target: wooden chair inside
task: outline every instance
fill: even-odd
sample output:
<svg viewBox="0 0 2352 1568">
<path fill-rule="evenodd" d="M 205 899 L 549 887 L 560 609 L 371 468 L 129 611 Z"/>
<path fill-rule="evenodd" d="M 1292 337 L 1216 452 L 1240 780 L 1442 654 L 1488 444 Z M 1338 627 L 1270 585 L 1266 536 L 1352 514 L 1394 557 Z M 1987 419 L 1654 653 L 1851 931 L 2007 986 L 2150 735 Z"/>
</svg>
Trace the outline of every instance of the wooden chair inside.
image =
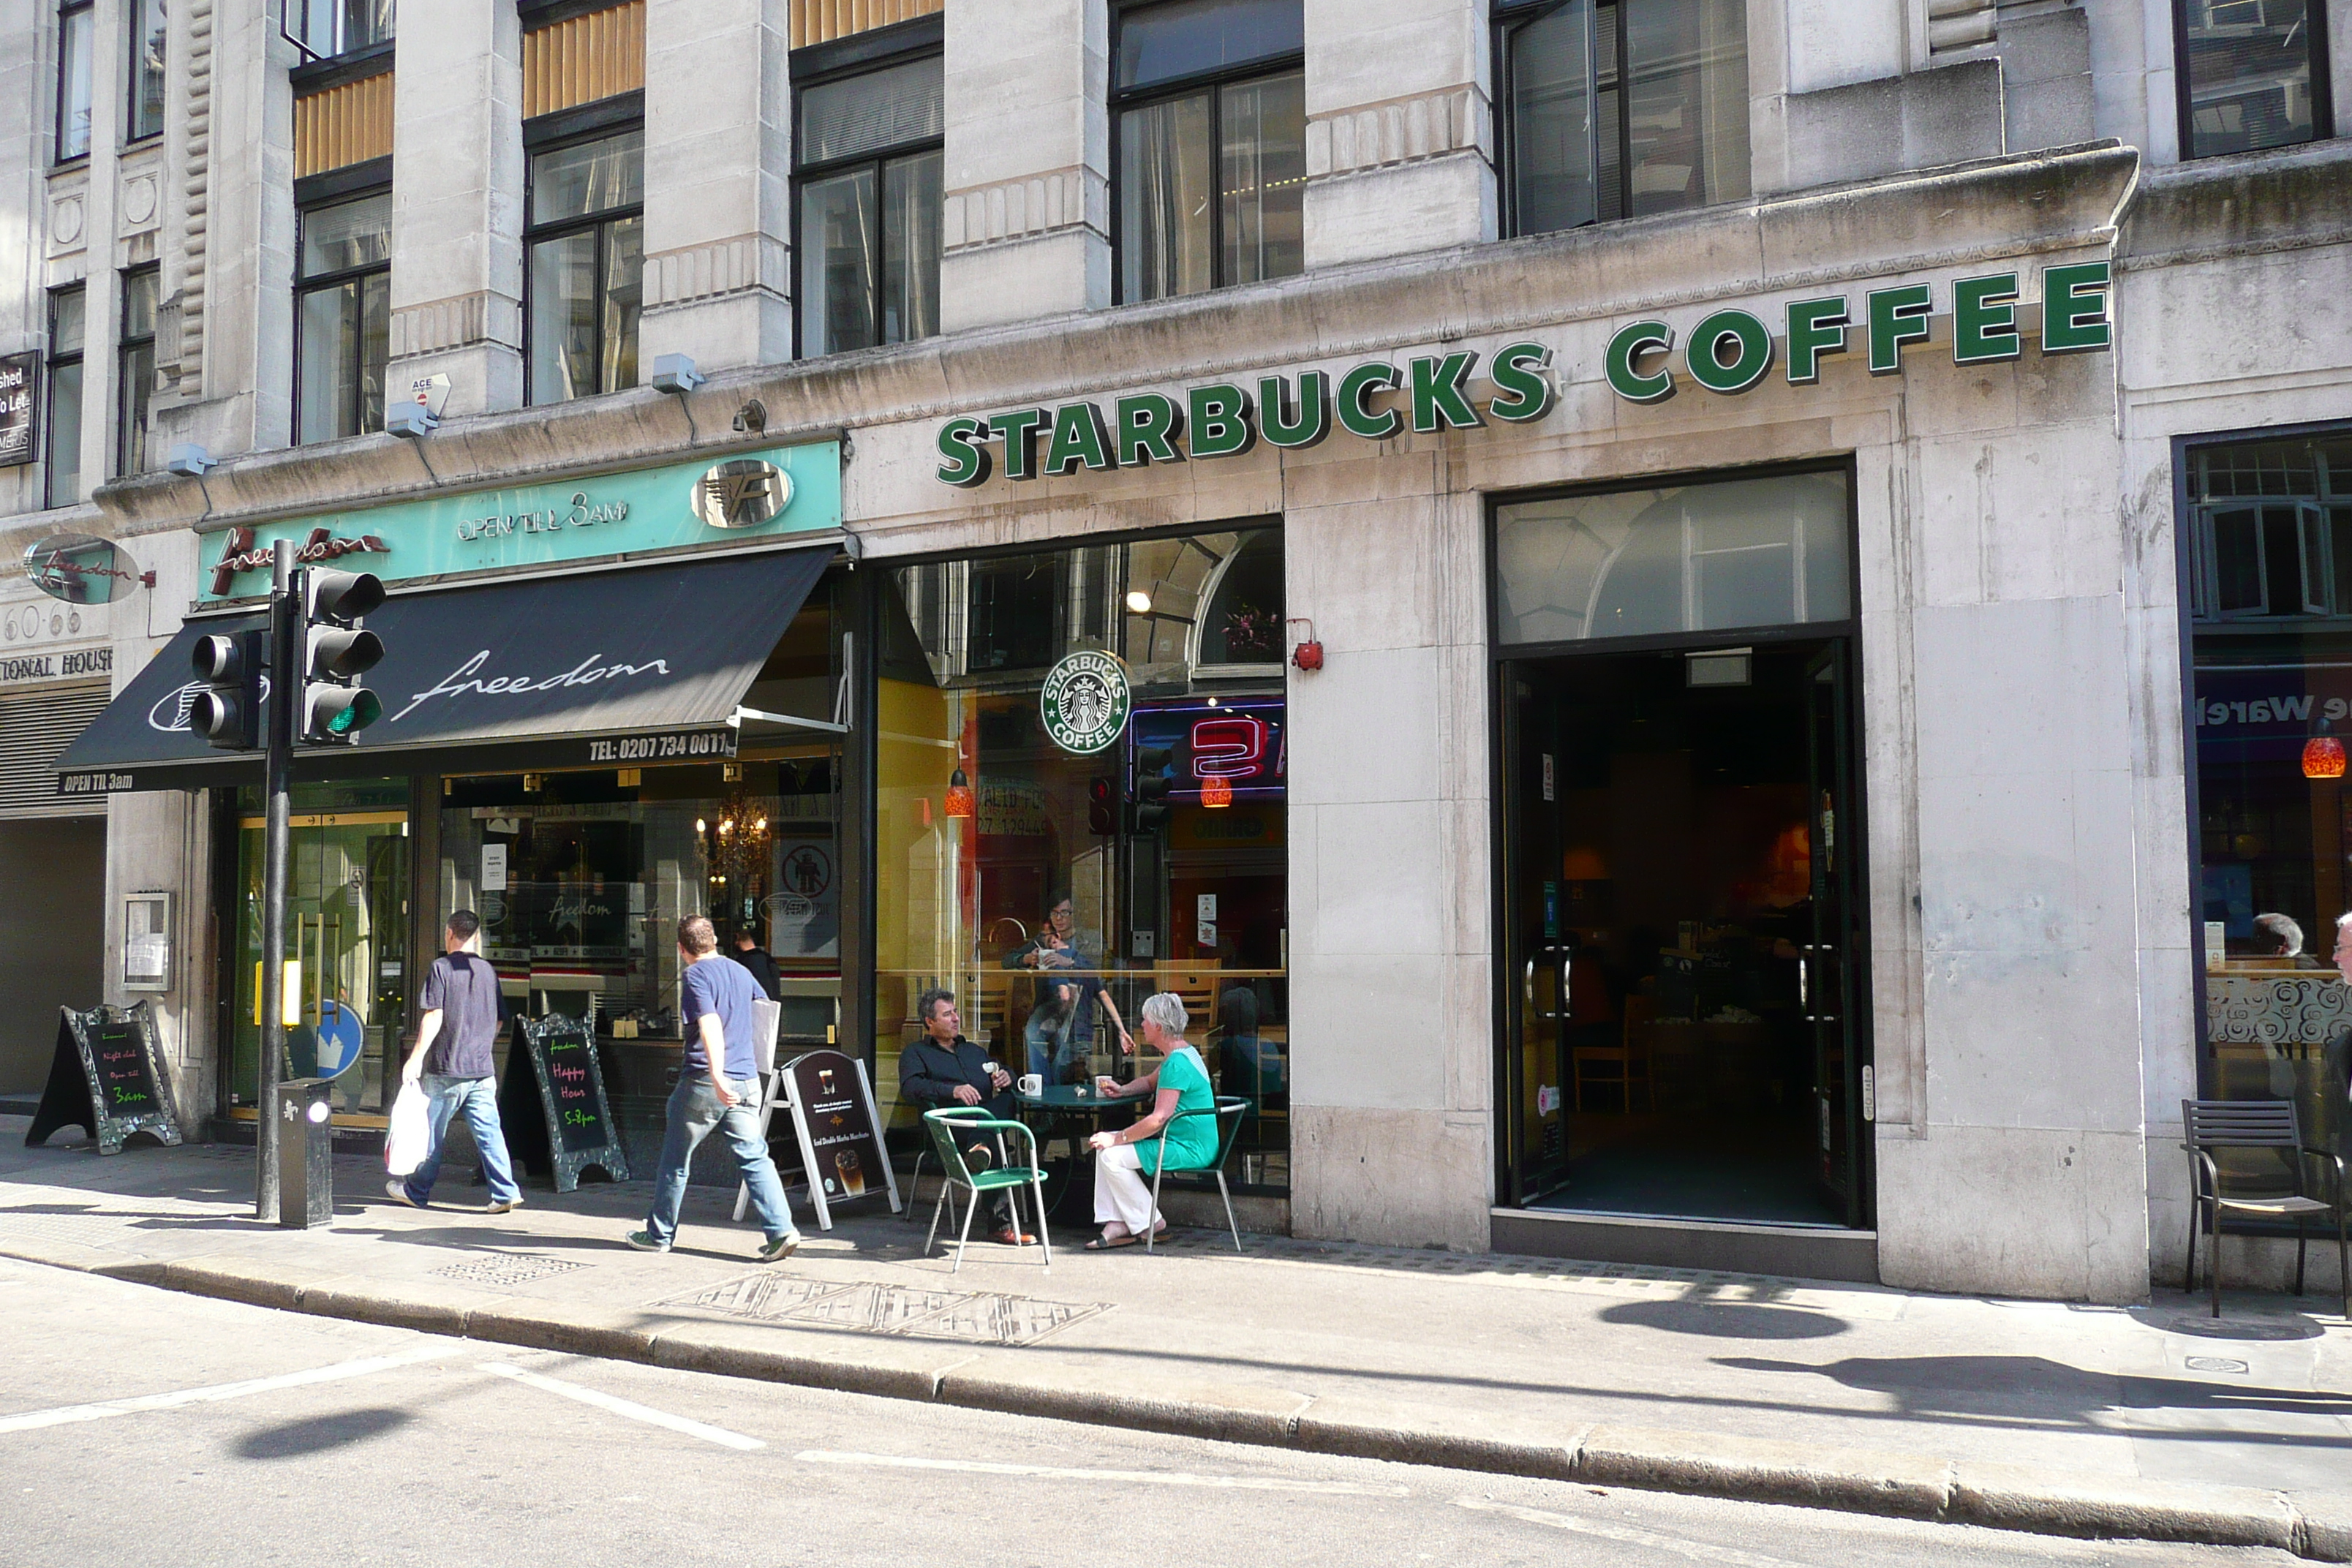
<svg viewBox="0 0 2352 1568">
<path fill-rule="evenodd" d="M 1580 1044 L 1570 1047 L 1571 1088 L 1574 1110 L 1583 1111 L 1588 1084 L 1618 1089 L 1623 1111 L 1633 1113 L 1637 1084 L 1644 1110 L 1654 1110 L 1655 1100 L 1650 1047 L 1643 1029 L 1654 1013 L 1655 999 L 1634 995 L 1624 1000 L 1620 1032 L 1615 1044 Z M 1589 1068 L 1595 1068 L 1614 1066 L 1615 1073 L 1588 1072 Z"/>
</svg>

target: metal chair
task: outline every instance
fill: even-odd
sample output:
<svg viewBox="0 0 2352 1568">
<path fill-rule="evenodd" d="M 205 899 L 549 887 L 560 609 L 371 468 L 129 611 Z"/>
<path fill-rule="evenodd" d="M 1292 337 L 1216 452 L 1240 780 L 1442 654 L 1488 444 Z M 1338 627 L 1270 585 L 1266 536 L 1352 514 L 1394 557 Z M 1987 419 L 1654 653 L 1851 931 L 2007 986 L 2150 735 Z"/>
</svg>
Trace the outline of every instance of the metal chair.
<svg viewBox="0 0 2352 1568">
<path fill-rule="evenodd" d="M 1178 1111 L 1169 1123 L 1192 1117 L 1213 1116 L 1217 1121 L 1218 1138 L 1213 1163 L 1203 1166 L 1173 1168 L 1176 1173 L 1208 1173 L 1215 1176 L 1237 1254 L 1242 1248 L 1224 1172 L 1244 1116 L 1252 1106 L 1246 1098 L 1216 1098 L 1213 1108 Z M 1158 1214 L 1166 1145 L 1164 1130 L 1157 1149 L 1162 1158 L 1152 1173 L 1152 1212 Z M 1146 1233 L 1147 1253 L 1154 1250 L 1157 1229 Z"/>
<path fill-rule="evenodd" d="M 983 1192 L 1013 1191 L 1024 1185 L 1030 1186 L 1037 1203 L 1038 1234 L 1045 1268 L 1050 1271 L 1050 1241 L 1047 1234 L 1042 1169 L 1039 1164 L 1034 1133 L 1022 1122 L 999 1119 L 982 1107 L 952 1107 L 927 1111 L 923 1117 L 945 1177 L 924 1248 L 928 1256 L 951 1188 L 961 1186 L 970 1194 L 951 1273 L 958 1271 L 978 1203 Z M 968 1167 L 961 1141 L 974 1133 L 994 1133 L 1003 1151 L 1005 1133 L 1017 1133 L 1027 1152 L 1025 1167 L 1013 1164 L 1008 1154 L 1003 1167 L 975 1173 Z M 1014 1225 L 1018 1227 L 1017 1198 L 1013 1199 Z"/>
<path fill-rule="evenodd" d="M 2295 1102 L 2289 1100 L 2183 1100 L 2182 1111 L 2192 1186 L 2192 1209 L 2185 1290 L 2195 1289 L 2197 1232 L 2201 1220 L 2213 1240 L 2210 1263 L 2211 1316 L 2220 1317 L 2220 1239 L 2223 1214 L 2295 1222 L 2297 1240 L 2296 1295 L 2304 1294 L 2308 1220 L 2315 1216 L 2333 1217 L 2337 1233 L 2344 1311 L 2352 1318 L 2352 1249 L 2347 1238 L 2346 1161 L 2333 1152 L 2303 1142 Z M 2273 1151 L 2281 1168 L 2279 1179 L 2264 1185 L 2280 1189 L 2233 1196 L 2223 1192 L 2221 1170 L 2214 1151 Z M 2327 1202 L 2310 1196 L 2306 1174 L 2314 1162 L 2326 1175 Z"/>
</svg>

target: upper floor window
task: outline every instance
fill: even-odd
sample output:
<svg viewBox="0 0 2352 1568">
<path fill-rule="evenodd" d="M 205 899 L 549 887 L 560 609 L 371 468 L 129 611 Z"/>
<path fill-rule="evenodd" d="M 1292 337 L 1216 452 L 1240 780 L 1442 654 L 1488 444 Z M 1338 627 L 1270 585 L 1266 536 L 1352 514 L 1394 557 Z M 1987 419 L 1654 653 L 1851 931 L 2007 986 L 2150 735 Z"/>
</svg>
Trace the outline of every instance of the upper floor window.
<svg viewBox="0 0 2352 1568">
<path fill-rule="evenodd" d="M 129 89 L 124 142 L 129 142 L 160 135 L 163 127 L 167 28 L 164 0 L 130 0 L 126 7 Z"/>
<path fill-rule="evenodd" d="M 373 431 L 383 427 L 388 357 L 391 194 L 379 192 L 304 208 L 300 214 L 297 281 L 295 421 L 298 443 L 310 443 Z"/>
<path fill-rule="evenodd" d="M 1500 16 L 1507 216 L 1510 233 L 1533 234 L 1742 199 L 1749 194 L 1748 98 L 1744 0 L 1545 0 Z"/>
<path fill-rule="evenodd" d="M 526 299 L 528 401 L 543 405 L 633 386 L 638 383 L 637 353 L 642 268 L 643 194 L 643 131 L 632 129 L 533 153 L 529 163 Z"/>
<path fill-rule="evenodd" d="M 2176 47 L 2180 61 L 2181 140 L 2185 156 L 2197 157 L 2300 143 L 2331 134 L 2326 22 L 2320 0 L 2179 0 Z"/>
<path fill-rule="evenodd" d="M 47 404 L 45 461 L 45 506 L 70 506 L 79 500 L 86 328 L 86 288 L 79 284 L 51 291 L 48 300 Z"/>
<path fill-rule="evenodd" d="M 2191 515 L 2191 615 L 2203 621 L 2292 616 L 2352 616 L 2352 438 L 2325 441 L 2288 440 L 2203 449 L 2193 455 L 2190 473 Z"/>
<path fill-rule="evenodd" d="M 58 163 L 87 156 L 90 149 L 91 123 L 92 45 L 95 15 L 89 0 L 61 5 L 58 15 L 58 81 L 56 137 Z"/>
<path fill-rule="evenodd" d="M 812 356 L 918 339 L 938 333 L 944 113 L 942 59 L 935 55 L 803 87 L 798 93 L 800 352 Z"/>
<path fill-rule="evenodd" d="M 390 41 L 394 36 L 394 0 L 284 0 L 283 30 L 287 37 L 313 58 L 330 58 Z"/>
<path fill-rule="evenodd" d="M 121 272 L 121 311 L 117 341 L 117 389 L 116 474 L 133 475 L 145 471 L 148 415 L 155 374 L 155 334 L 160 289 L 159 268 L 152 263 Z"/>
<path fill-rule="evenodd" d="M 1228 285 L 1297 275 L 1304 269 L 1302 192 L 1306 179 L 1302 5 L 1299 0 L 1160 0 L 1118 13 L 1114 97 L 1120 293 L 1129 302 L 1164 298 Z"/>
</svg>

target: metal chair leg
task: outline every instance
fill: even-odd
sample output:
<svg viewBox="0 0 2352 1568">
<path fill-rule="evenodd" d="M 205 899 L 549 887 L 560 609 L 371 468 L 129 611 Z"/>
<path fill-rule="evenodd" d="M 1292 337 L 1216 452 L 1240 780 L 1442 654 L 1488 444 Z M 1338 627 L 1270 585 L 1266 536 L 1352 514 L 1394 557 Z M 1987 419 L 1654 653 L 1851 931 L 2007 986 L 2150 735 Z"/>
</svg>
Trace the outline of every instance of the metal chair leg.
<svg viewBox="0 0 2352 1568">
<path fill-rule="evenodd" d="M 1156 1236 L 1160 1220 L 1160 1200 L 1161 1171 L 1155 1169 L 1152 1185 L 1150 1212 L 1147 1215 L 1146 1243 L 1148 1255 L 1155 1251 Z M 1161 1162 L 1164 1166 L 1164 1150 Z"/>
<path fill-rule="evenodd" d="M 926 1151 L 919 1145 L 907 1190 L 907 1204 L 903 1217 L 906 1223 L 911 1224 L 919 1190 L 919 1175 Z"/>
<path fill-rule="evenodd" d="M 1051 1264 L 1050 1242 L 1042 1182 L 1042 1170 L 1033 1164 L 1033 1179 L 1031 1184 L 1038 1212 L 1039 1223 L 1038 1239 L 1043 1252 L 1045 1268 L 1049 1272 Z"/>
<path fill-rule="evenodd" d="M 2297 1215 L 2297 1237 L 2298 1247 L 2297 1270 L 2294 1293 L 2300 1298 L 2305 1294 L 2307 1240 L 2307 1222 L 2304 1215 Z"/>
<path fill-rule="evenodd" d="M 2211 1223 L 2210 1253 L 2210 1316 L 2216 1320 L 2220 1318 L 2221 1291 L 2220 1264 L 2221 1260 L 2219 1208 L 2217 1202 L 2209 1208 Z"/>
<path fill-rule="evenodd" d="M 941 1190 L 935 1203 L 934 1214 L 926 1238 L 924 1252 L 926 1258 L 934 1242 L 941 1215 L 952 1184 L 943 1181 Z"/>
<path fill-rule="evenodd" d="M 957 1251 L 950 1274 L 960 1271 L 961 1263 L 973 1217 L 976 1212 L 979 1195 L 978 1189 L 971 1190 L 959 1240 Z"/>
<path fill-rule="evenodd" d="M 2184 1278 L 2184 1294 L 2191 1292 L 2195 1289 L 2198 1233 L 2200 1221 L 2199 1203 L 2192 1198 L 2187 1264 Z"/>
<path fill-rule="evenodd" d="M 1237 1225 L 1230 1200 L 1230 1195 L 1223 1172 L 1220 1169 L 1216 1173 L 1229 1224 L 1229 1228 L 1238 1255 L 1242 1250 Z"/>
</svg>

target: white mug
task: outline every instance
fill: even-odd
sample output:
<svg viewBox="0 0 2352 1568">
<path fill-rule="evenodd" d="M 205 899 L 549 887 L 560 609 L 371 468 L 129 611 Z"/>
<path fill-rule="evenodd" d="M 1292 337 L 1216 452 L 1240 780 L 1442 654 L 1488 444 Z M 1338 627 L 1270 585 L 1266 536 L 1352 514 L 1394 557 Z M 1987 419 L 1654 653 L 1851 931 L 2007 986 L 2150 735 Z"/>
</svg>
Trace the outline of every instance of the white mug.
<svg viewBox="0 0 2352 1568">
<path fill-rule="evenodd" d="M 1021 1076 L 1017 1081 L 1017 1091 L 1024 1095 L 1034 1097 L 1042 1092 L 1043 1083 L 1042 1075 L 1032 1073 Z"/>
</svg>

